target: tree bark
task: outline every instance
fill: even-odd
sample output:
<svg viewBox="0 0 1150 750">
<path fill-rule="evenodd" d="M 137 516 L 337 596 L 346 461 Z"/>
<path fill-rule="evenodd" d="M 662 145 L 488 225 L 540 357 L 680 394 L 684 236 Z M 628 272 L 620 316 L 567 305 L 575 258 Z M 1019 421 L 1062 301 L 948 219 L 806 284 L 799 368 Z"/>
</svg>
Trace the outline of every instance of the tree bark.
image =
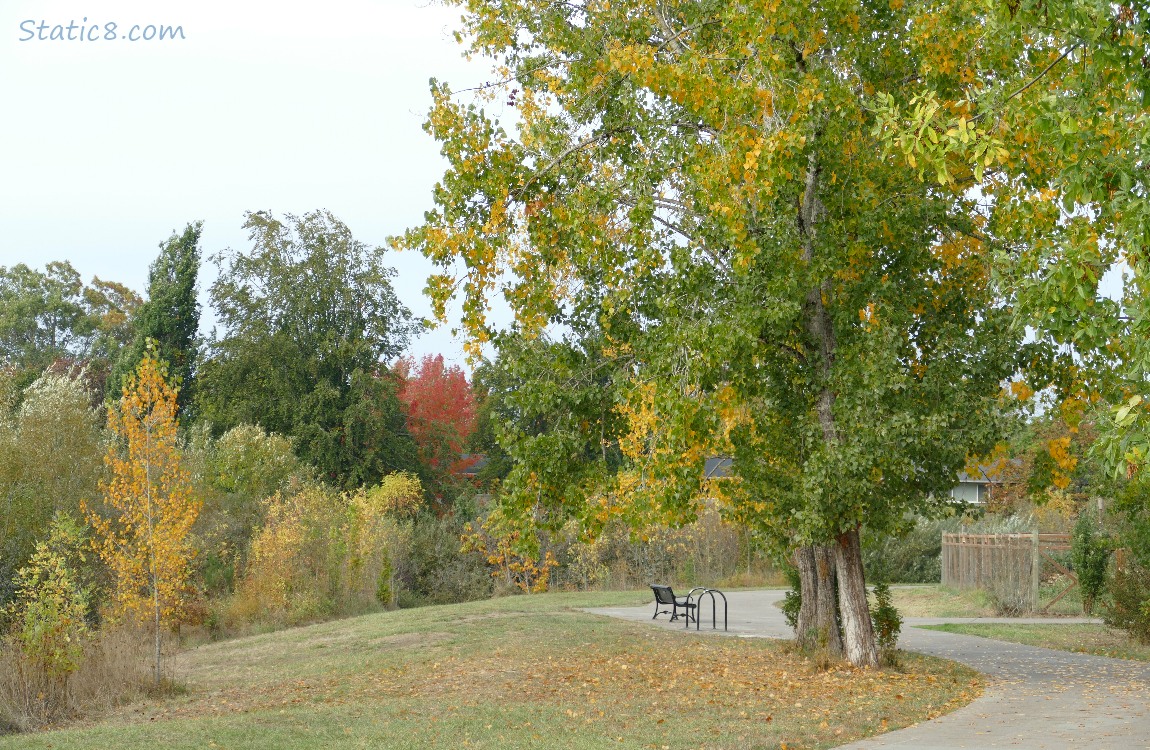
<svg viewBox="0 0 1150 750">
<path fill-rule="evenodd" d="M 809 545 L 797 548 L 794 554 L 795 563 L 799 573 L 801 602 L 796 628 L 796 638 L 802 650 L 809 650 L 815 645 L 814 640 L 817 633 L 818 584 L 814 548 Z"/>
<path fill-rule="evenodd" d="M 835 659 L 842 658 L 843 652 L 835 594 L 835 564 L 833 547 L 807 545 L 796 550 L 794 556 L 800 579 L 801 605 L 796 627 L 796 638 L 803 651 L 815 651 L 822 650 Z"/>
<path fill-rule="evenodd" d="M 853 666 L 878 666 L 877 648 L 867 600 L 858 527 L 839 535 L 835 549 L 835 558 L 838 577 L 839 605 L 843 626 L 846 656 Z"/>
<path fill-rule="evenodd" d="M 835 592 L 836 566 L 833 546 L 815 546 L 815 556 L 818 581 L 817 632 L 818 641 L 817 646 L 836 660 L 843 657 L 843 644 L 840 631 Z"/>
</svg>

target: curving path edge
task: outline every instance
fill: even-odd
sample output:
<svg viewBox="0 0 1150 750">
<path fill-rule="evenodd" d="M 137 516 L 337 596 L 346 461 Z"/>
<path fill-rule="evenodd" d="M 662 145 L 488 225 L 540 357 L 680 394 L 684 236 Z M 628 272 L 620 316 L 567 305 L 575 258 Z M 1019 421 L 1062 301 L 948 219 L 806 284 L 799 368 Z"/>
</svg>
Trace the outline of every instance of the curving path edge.
<svg viewBox="0 0 1150 750">
<path fill-rule="evenodd" d="M 1150 664 L 1046 649 L 969 636 L 920 629 L 913 626 L 949 622 L 996 622 L 987 618 L 907 618 L 899 643 L 901 648 L 953 660 L 972 667 L 990 677 L 983 695 L 963 708 L 934 720 L 842 746 L 849 750 L 875 750 L 879 748 L 917 748 L 939 750 L 987 748 L 1015 748 L 1021 750 L 1055 750 L 1063 748 L 1090 748 L 1094 750 L 1150 750 Z M 787 638 L 793 635 L 775 603 L 783 597 L 783 591 L 745 591 L 729 593 L 729 636 Z M 671 629 L 683 627 L 662 619 L 652 621 L 652 606 L 601 608 L 586 611 Z M 704 609 L 702 634 L 723 633 L 711 630 L 709 606 Z M 1092 620 L 1057 618 L 1057 623 L 1083 622 Z M 1014 623 L 1051 621 L 1011 619 Z"/>
</svg>

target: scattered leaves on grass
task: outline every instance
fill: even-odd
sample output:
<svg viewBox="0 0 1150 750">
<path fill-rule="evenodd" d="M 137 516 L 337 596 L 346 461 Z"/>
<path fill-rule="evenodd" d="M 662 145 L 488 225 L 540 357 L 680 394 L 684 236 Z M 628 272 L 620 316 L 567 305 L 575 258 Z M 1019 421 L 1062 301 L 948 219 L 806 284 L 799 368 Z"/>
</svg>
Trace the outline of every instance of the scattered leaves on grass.
<svg viewBox="0 0 1150 750">
<path fill-rule="evenodd" d="M 300 658 L 252 673 L 247 666 L 222 679 L 215 668 L 247 662 L 243 642 L 188 658 L 193 674 L 214 675 L 211 683 L 182 698 L 138 706 L 127 718 L 146 721 L 253 713 L 283 719 L 337 713 L 354 728 L 356 719 L 343 713 L 378 717 L 384 713 L 399 725 L 425 727 L 419 747 L 475 746 L 496 747 L 549 731 L 635 743 L 645 747 L 762 747 L 823 748 L 931 718 L 972 700 L 982 689 L 971 671 L 908 653 L 902 672 L 843 668 L 820 671 L 785 642 L 696 636 L 601 620 L 578 612 L 544 610 L 510 618 L 487 618 L 461 614 L 438 623 L 425 637 L 358 629 L 359 644 L 319 630 L 318 639 L 339 644 L 339 649 L 307 649 L 310 640 L 296 635 Z M 252 653 L 268 656 L 266 636 L 252 641 Z M 545 726 L 534 726 L 522 717 L 549 716 Z"/>
</svg>

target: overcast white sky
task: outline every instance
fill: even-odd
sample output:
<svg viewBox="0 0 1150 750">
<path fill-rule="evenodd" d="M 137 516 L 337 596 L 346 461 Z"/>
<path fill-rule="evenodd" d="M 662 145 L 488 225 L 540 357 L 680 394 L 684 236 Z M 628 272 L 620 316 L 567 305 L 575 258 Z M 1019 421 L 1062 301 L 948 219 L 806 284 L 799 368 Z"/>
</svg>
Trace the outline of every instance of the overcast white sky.
<svg viewBox="0 0 1150 750">
<path fill-rule="evenodd" d="M 376 246 L 420 221 L 443 165 L 437 145 L 421 128 L 430 100 L 427 80 L 434 76 L 460 90 L 490 79 L 485 61 L 466 62 L 452 36 L 462 11 L 425 0 L 281 0 L 277 2 L 222 0 L 0 0 L 0 265 L 69 259 L 88 280 L 95 275 L 143 290 L 158 244 L 189 221 L 204 220 L 204 255 L 248 245 L 241 227 L 244 211 L 267 210 L 278 215 L 327 208 L 344 221 L 360 240 Z M 430 267 L 419 255 L 391 253 L 400 297 L 418 316 L 430 314 L 421 292 Z M 462 349 L 447 328 L 425 334 L 410 348 L 413 354 L 439 353 L 462 364 Z M 146 34 L 149 26 L 182 27 L 184 39 L 130 41 L 119 37 Z M 84 41 L 38 39 L 72 23 Z M 206 326 L 212 323 L 204 292 L 215 271 L 207 264 L 200 278 Z M 1105 281 L 1103 293 L 1114 297 L 1122 287 L 1118 268 Z"/>
<path fill-rule="evenodd" d="M 375 245 L 419 222 L 444 166 L 435 143 L 421 128 L 429 103 L 428 78 L 447 80 L 456 91 L 488 79 L 488 64 L 464 61 L 453 37 L 461 11 L 421 0 L 284 0 L 279 2 L 94 0 L 0 0 L 0 265 L 69 259 L 84 276 L 120 281 L 142 292 L 159 243 L 191 220 L 205 220 L 202 248 L 206 256 L 226 247 L 248 247 L 241 227 L 244 211 L 267 210 L 278 215 L 327 208 L 344 221 L 361 241 Z M 430 314 L 421 292 L 430 266 L 419 256 L 392 253 L 389 262 L 399 270 L 397 292 L 416 314 Z M 412 348 L 413 353 L 438 352 L 461 363 L 461 348 L 446 329 L 424 335 Z M 117 36 L 146 33 L 148 25 L 182 27 L 184 40 L 103 40 L 111 22 Z M 72 36 L 101 37 L 98 41 L 39 41 L 39 25 L 76 25 Z M 214 273 L 209 265 L 201 277 L 202 291 Z"/>
</svg>

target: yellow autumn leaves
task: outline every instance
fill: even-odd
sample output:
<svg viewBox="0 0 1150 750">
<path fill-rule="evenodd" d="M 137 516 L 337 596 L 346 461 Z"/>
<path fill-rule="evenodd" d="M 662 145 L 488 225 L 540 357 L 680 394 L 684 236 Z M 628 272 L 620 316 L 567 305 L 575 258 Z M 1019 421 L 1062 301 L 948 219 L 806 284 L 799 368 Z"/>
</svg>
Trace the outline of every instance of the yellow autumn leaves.
<svg viewBox="0 0 1150 750">
<path fill-rule="evenodd" d="M 109 409 L 108 426 L 116 440 L 110 444 L 105 459 L 112 478 L 103 484 L 105 507 L 103 513 L 87 507 L 88 519 L 95 532 L 96 549 L 113 576 L 112 598 L 116 615 L 144 615 L 156 624 L 175 622 L 185 601 L 194 551 L 188 536 L 201 508 L 201 501 L 193 495 L 189 472 L 183 467 L 177 439 L 176 389 L 166 382 L 166 366 L 149 354 L 141 361 L 134 374 L 125 381 L 118 408 Z"/>
</svg>

